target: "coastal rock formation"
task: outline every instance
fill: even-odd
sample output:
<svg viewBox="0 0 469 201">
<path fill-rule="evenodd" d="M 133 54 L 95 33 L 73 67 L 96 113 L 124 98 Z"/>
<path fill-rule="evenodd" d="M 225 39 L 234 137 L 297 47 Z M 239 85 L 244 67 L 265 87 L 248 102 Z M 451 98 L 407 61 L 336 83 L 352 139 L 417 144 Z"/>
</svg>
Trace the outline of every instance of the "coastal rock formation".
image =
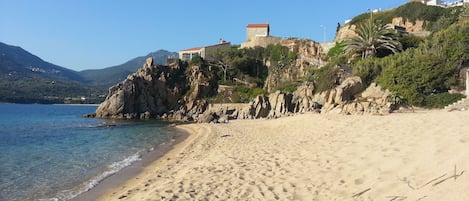
<svg viewBox="0 0 469 201">
<path fill-rule="evenodd" d="M 199 120 L 199 122 L 210 122 L 221 123 L 233 119 L 248 119 L 271 118 L 277 118 L 294 114 L 308 112 L 343 114 L 370 114 L 381 115 L 388 114 L 392 111 L 393 105 L 390 101 L 391 93 L 387 90 L 383 90 L 379 85 L 372 83 L 368 88 L 363 91 L 363 85 L 362 80 L 358 77 L 353 76 L 347 78 L 336 88 L 319 93 L 314 94 L 314 87 L 313 83 L 306 83 L 298 87 L 296 91 L 292 93 L 286 93 L 277 91 L 267 96 L 262 95 L 257 97 L 248 104 L 211 104 Z"/>
<path fill-rule="evenodd" d="M 177 80 L 181 80 L 178 76 L 182 74 L 183 70 L 179 68 L 171 68 L 164 66 L 154 66 L 152 58 L 148 58 L 142 69 L 128 76 L 126 80 L 110 88 L 109 93 L 105 101 L 100 104 L 96 112 L 96 117 L 103 118 L 130 119 L 138 119 L 136 118 L 146 119 L 166 113 L 170 110 L 177 108 L 179 99 L 185 90 L 185 85 Z"/>
<path fill-rule="evenodd" d="M 287 69 L 280 75 L 284 78 L 293 79 L 293 80 L 301 78 L 305 76 L 309 68 L 318 68 L 326 64 L 327 58 L 326 54 L 323 50 L 322 46 L 317 42 L 312 40 L 306 39 L 286 39 L 281 41 L 280 45 L 287 47 L 291 51 L 297 53 L 297 58 L 292 65 L 292 67 Z"/>
<path fill-rule="evenodd" d="M 268 117 L 272 118 L 276 118 L 287 115 L 288 114 L 293 112 L 292 101 L 292 99 L 293 95 L 288 93 L 283 93 L 279 91 L 275 91 L 277 92 L 272 93 L 268 96 L 271 108 L 270 113 L 269 111 Z"/>
<path fill-rule="evenodd" d="M 216 72 L 207 67 L 192 66 L 188 71 L 185 65 L 180 64 L 169 66 L 153 66 L 153 58 L 148 58 L 142 68 L 135 73 L 128 76 L 126 80 L 110 88 L 109 93 L 105 101 L 101 103 L 93 116 L 100 118 L 129 119 L 144 119 L 155 118 L 172 119 L 192 121 L 196 118 L 198 114 L 202 114 L 206 109 L 208 104 L 205 98 L 215 94 L 217 90 L 217 82 Z"/>
<path fill-rule="evenodd" d="M 293 93 L 292 104 L 294 108 L 293 107 L 293 112 L 298 113 L 310 112 L 315 111 L 321 108 L 321 107 L 317 101 L 315 101 L 314 94 L 314 84 L 312 83 L 305 83 L 297 88 L 297 90 Z"/>
<path fill-rule="evenodd" d="M 335 88 L 330 90 L 325 93 L 322 93 L 323 98 L 319 98 L 326 101 L 323 105 L 322 112 L 325 113 L 329 112 L 331 110 L 337 106 L 343 104 L 352 99 L 354 95 L 361 91 L 363 89 L 363 85 L 360 77 L 353 76 L 355 77 L 350 77 L 344 80 L 340 85 Z"/>
<path fill-rule="evenodd" d="M 326 113 L 349 114 L 359 115 L 363 114 L 367 114 L 382 115 L 389 114 L 394 106 L 390 99 L 391 95 L 390 90 L 383 90 L 378 84 L 372 83 L 367 89 L 360 94 L 354 99 L 343 103 L 344 104 L 338 104 L 332 107 L 325 108 L 322 112 Z"/>
<path fill-rule="evenodd" d="M 316 69 L 327 64 L 327 57 L 319 43 L 315 41 L 306 39 L 295 39 L 291 38 L 280 41 L 280 45 L 287 47 L 290 51 L 296 53 L 296 60 L 288 64 L 283 65 L 277 70 L 271 70 L 265 82 L 264 89 L 269 92 L 274 92 L 278 85 L 283 82 L 288 81 L 298 80 L 302 78 L 307 74 L 309 69 Z M 270 69 L 272 67 L 269 61 L 265 62 Z"/>
<path fill-rule="evenodd" d="M 389 25 L 393 26 L 397 26 L 404 27 L 406 30 L 408 32 L 418 36 L 428 36 L 431 32 L 425 30 L 424 28 L 424 24 L 429 22 L 427 22 L 422 20 L 415 20 L 415 22 L 411 21 L 413 20 L 406 19 L 402 17 L 394 17 Z M 355 31 L 357 29 L 357 25 L 353 24 L 346 24 L 340 28 L 337 32 L 334 41 L 339 42 L 355 37 L 357 35 Z"/>
<path fill-rule="evenodd" d="M 209 67 L 205 68 L 201 66 L 192 66 L 186 79 L 187 84 L 186 84 L 189 89 L 185 96 L 181 97 L 180 96 L 181 106 L 174 114 L 170 114 L 169 118 L 180 120 L 188 121 L 192 121 L 197 120 L 199 115 L 204 113 L 208 107 L 208 103 L 206 98 L 215 95 L 217 92 L 217 79 L 215 71 L 210 68 Z"/>
</svg>

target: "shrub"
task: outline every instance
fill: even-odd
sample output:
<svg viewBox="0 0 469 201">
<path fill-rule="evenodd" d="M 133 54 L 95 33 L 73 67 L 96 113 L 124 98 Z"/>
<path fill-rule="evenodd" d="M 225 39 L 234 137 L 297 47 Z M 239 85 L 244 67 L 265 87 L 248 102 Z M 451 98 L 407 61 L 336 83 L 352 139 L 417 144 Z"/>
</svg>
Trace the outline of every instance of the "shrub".
<svg viewBox="0 0 469 201">
<path fill-rule="evenodd" d="M 337 74 L 337 70 L 335 66 L 331 64 L 329 64 L 319 69 L 313 70 L 311 71 L 309 76 L 305 79 L 308 81 L 312 81 L 314 84 L 315 88 L 315 92 L 318 93 L 328 90 L 332 89 L 337 86 L 338 82 Z"/>
<path fill-rule="evenodd" d="M 383 69 L 382 73 L 378 76 L 377 81 L 382 86 L 403 97 L 409 104 L 426 107 L 428 103 L 432 105 L 428 107 L 434 107 L 433 99 L 427 100 L 429 96 L 436 94 L 447 92 L 450 87 L 458 84 L 457 73 L 462 63 L 469 60 L 469 37 L 467 34 L 469 31 L 469 21 L 454 24 L 446 29 L 436 33 L 416 48 L 412 48 L 402 53 L 381 59 L 376 61 L 377 65 L 381 65 Z"/>
<path fill-rule="evenodd" d="M 244 85 L 240 85 L 235 88 L 231 97 L 232 102 L 235 103 L 246 103 L 250 101 L 259 95 L 266 94 L 266 93 L 263 89 L 259 88 L 250 88 Z"/>
<path fill-rule="evenodd" d="M 441 93 L 439 94 L 435 94 L 427 96 L 426 96 L 424 100 L 424 104 L 426 108 L 442 108 L 461 99 L 465 97 L 464 95 L 460 94 Z"/>
<path fill-rule="evenodd" d="M 286 81 L 279 83 L 279 84 L 276 89 L 286 93 L 291 93 L 295 91 L 296 91 L 297 87 L 298 87 L 299 83 L 290 81 Z"/>
</svg>

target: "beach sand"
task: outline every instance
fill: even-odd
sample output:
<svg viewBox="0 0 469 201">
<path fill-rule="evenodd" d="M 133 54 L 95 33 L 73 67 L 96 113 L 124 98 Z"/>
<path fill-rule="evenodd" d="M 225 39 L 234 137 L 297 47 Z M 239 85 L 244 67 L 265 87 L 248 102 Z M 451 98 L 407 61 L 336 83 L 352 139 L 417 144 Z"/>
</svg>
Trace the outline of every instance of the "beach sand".
<svg viewBox="0 0 469 201">
<path fill-rule="evenodd" d="M 178 126 L 192 134 L 172 150 L 145 168 L 143 172 L 120 186 L 107 191 L 98 199 L 103 200 L 347 200 L 402 200 L 409 201 L 424 200 L 469 200 L 469 112 L 465 111 L 448 112 L 443 110 L 425 111 L 413 113 L 398 113 L 385 116 L 357 116 L 304 114 L 270 120 L 239 120 L 224 124 L 194 124 Z"/>
</svg>

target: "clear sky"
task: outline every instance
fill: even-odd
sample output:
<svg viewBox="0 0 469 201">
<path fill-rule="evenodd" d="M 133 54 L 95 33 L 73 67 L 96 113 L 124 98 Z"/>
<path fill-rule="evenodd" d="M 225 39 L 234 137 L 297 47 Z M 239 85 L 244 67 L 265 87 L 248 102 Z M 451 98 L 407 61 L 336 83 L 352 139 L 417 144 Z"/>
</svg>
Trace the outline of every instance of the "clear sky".
<svg viewBox="0 0 469 201">
<path fill-rule="evenodd" d="M 324 30 L 327 42 L 334 39 L 337 23 L 343 24 L 345 20 L 350 19 L 359 14 L 368 12 L 368 9 L 386 9 L 393 8 L 408 2 L 408 0 L 332 0 L 327 1 L 309 0 L 233 0 L 229 1 L 219 0 L 182 0 L 176 1 L 138 0 L 0 0 L 0 42 L 21 47 L 49 62 L 75 70 L 96 69 L 120 64 L 130 59 L 161 49 L 177 52 L 182 49 L 215 44 L 222 38 L 235 44 L 241 44 L 246 38 L 245 28 L 248 23 L 270 23 L 271 35 L 282 37 L 290 37 L 307 38 L 320 42 L 324 41 Z"/>
</svg>

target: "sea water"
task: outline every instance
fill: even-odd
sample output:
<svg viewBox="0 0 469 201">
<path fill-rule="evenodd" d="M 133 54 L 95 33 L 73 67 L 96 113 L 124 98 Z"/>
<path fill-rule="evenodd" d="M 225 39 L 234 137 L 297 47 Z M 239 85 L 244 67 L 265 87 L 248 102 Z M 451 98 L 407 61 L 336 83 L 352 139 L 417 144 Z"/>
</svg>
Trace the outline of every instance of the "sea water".
<svg viewBox="0 0 469 201">
<path fill-rule="evenodd" d="M 167 143 L 174 139 L 175 132 L 169 128 L 166 123 L 155 121 L 116 121 L 86 118 L 82 118 L 82 114 L 88 114 L 96 111 L 96 106 L 44 105 L 32 105 L 0 104 L 0 200 L 68 200 L 94 187 L 102 180 L 138 160 L 146 153 L 154 149 L 157 145 Z"/>
</svg>

